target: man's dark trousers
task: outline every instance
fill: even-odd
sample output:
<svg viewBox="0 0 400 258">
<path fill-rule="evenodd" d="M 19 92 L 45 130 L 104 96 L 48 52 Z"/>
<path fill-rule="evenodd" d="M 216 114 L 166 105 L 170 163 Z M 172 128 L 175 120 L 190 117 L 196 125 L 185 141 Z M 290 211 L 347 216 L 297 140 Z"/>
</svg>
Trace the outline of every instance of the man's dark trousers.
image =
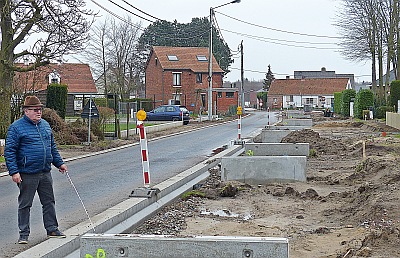
<svg viewBox="0 0 400 258">
<path fill-rule="evenodd" d="M 52 183 L 52 179 L 51 172 L 40 172 L 42 173 L 28 174 L 21 173 L 22 182 L 19 184 L 20 192 L 18 199 L 19 206 L 18 211 L 18 223 L 20 232 L 20 236 L 29 236 L 30 232 L 30 210 L 36 191 L 37 191 L 42 206 L 43 220 L 44 226 L 48 234 L 58 229 L 58 224 L 56 216 L 55 207 L 55 201 Z"/>
</svg>

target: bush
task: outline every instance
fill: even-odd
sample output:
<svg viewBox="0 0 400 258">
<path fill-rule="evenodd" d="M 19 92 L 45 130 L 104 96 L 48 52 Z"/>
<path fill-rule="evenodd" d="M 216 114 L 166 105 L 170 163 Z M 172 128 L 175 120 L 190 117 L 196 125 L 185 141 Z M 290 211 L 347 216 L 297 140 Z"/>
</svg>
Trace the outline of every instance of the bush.
<svg viewBox="0 0 400 258">
<path fill-rule="evenodd" d="M 379 106 L 381 107 L 377 107 L 375 111 L 375 118 L 380 119 L 386 118 L 386 112 L 394 112 L 393 107 L 389 106 Z"/>
<path fill-rule="evenodd" d="M 350 105 L 351 99 L 355 98 L 356 95 L 356 91 L 352 89 L 347 89 L 343 91 L 342 90 L 341 101 L 341 114 L 346 117 L 349 117 L 350 115 Z"/>
<path fill-rule="evenodd" d="M 342 114 L 342 92 L 335 92 L 334 95 L 334 108 L 333 112 L 335 112 L 337 114 Z"/>
<path fill-rule="evenodd" d="M 56 111 L 61 118 L 65 120 L 66 111 L 66 107 L 68 91 L 68 86 L 64 84 L 60 84 L 52 83 L 47 88 L 46 107 L 50 108 Z"/>
<path fill-rule="evenodd" d="M 395 111 L 398 110 L 398 101 L 400 98 L 400 80 L 394 80 L 396 81 L 392 81 L 390 87 L 390 97 L 389 95 L 390 104 L 392 107 L 396 107 L 394 109 Z"/>
<path fill-rule="evenodd" d="M 354 113 L 355 117 L 360 119 L 364 119 L 363 112 L 363 110 L 369 110 L 369 108 L 373 106 L 374 102 L 373 92 L 371 90 L 361 89 L 356 95 L 354 106 Z"/>
<path fill-rule="evenodd" d="M 59 116 L 55 110 L 49 108 L 45 108 L 43 111 L 42 118 L 48 122 L 53 131 L 54 137 L 57 144 L 67 144 L 71 145 L 80 143 L 80 139 L 77 137 L 73 131 L 63 119 Z"/>
</svg>

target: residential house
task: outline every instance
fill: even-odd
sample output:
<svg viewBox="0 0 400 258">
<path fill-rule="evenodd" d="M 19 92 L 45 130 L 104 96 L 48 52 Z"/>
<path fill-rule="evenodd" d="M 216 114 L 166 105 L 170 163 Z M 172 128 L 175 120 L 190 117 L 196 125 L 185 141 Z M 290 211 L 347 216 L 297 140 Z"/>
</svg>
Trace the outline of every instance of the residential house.
<svg viewBox="0 0 400 258">
<path fill-rule="evenodd" d="M 311 78 L 307 79 L 288 79 L 275 79 L 272 83 L 269 90 L 267 104 L 270 109 L 291 108 L 297 108 L 302 107 L 305 105 L 309 105 L 315 108 L 333 108 L 334 98 L 334 93 L 343 91 L 343 90 L 351 88 L 350 78 L 327 78 L 315 79 Z"/>
<path fill-rule="evenodd" d="M 258 108 L 259 102 L 258 104 L 257 94 L 259 91 L 263 89 L 263 81 L 250 81 L 246 78 L 243 83 L 244 94 L 244 99 L 245 107 L 246 107 Z M 227 88 L 225 87 L 239 88 L 241 85 L 241 81 L 238 81 L 234 82 L 224 82 L 224 87 Z"/>
<path fill-rule="evenodd" d="M 298 79 L 315 78 L 346 78 L 350 79 L 350 82 L 353 88 L 355 82 L 354 78 L 354 74 L 338 74 L 334 71 L 329 71 L 324 67 L 322 67 L 320 71 L 294 71 L 294 79 Z"/>
<path fill-rule="evenodd" d="M 16 72 L 14 79 L 14 85 L 22 94 L 29 93 L 33 93 L 38 96 L 43 104 L 46 104 L 46 98 L 47 88 L 49 84 L 54 83 L 66 84 L 68 88 L 67 110 L 66 115 L 72 115 L 82 108 L 82 97 L 88 97 L 92 94 L 97 94 L 97 90 L 88 64 L 68 63 L 53 63 L 46 66 L 42 66 L 32 71 L 26 72 Z M 20 66 L 24 66 L 24 64 L 19 64 Z"/>
<path fill-rule="evenodd" d="M 199 110 L 207 110 L 208 106 L 208 63 L 209 59 L 208 48 L 200 47 L 177 47 L 153 46 L 146 64 L 145 85 L 145 92 L 146 98 L 153 99 L 155 106 L 166 104 L 181 104 L 186 106 L 190 111 L 199 112 Z M 213 113 L 222 113 L 228 111 L 227 106 L 231 105 L 237 105 L 237 91 L 230 89 L 227 90 L 222 88 L 224 72 L 219 66 L 213 55 L 212 58 L 212 82 L 213 94 L 212 92 Z"/>
</svg>

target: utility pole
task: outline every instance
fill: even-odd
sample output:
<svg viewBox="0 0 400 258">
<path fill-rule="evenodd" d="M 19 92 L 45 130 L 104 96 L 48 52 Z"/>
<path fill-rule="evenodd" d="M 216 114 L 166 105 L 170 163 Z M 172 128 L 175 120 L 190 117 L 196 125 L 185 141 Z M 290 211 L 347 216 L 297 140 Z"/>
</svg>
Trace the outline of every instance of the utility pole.
<svg viewBox="0 0 400 258">
<path fill-rule="evenodd" d="M 245 100 L 244 99 L 244 73 L 243 56 L 243 40 L 242 40 L 240 45 L 241 59 L 241 86 L 240 91 L 241 99 L 241 103 L 238 104 L 241 105 L 244 113 Z"/>
</svg>

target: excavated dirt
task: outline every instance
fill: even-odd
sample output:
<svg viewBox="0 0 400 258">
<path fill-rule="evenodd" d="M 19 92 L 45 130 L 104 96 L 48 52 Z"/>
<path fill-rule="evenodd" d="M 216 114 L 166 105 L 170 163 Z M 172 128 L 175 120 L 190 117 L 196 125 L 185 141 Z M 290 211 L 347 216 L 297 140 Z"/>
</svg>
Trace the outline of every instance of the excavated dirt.
<svg viewBox="0 0 400 258">
<path fill-rule="evenodd" d="M 400 169 L 398 165 L 400 160 L 400 139 L 395 136 L 398 130 L 389 127 L 375 121 L 357 122 L 320 119 L 312 129 L 292 132 L 282 142 L 309 143 L 314 155 L 307 159 L 307 182 L 281 183 L 272 183 L 260 185 L 251 185 L 238 182 L 219 182 L 219 167 L 210 170 L 210 177 L 197 189 L 187 196 L 181 198 L 161 211 L 155 216 L 145 222 L 132 233 L 145 234 L 168 234 L 182 237 L 195 235 L 232 236 L 284 237 L 289 239 L 290 257 L 302 258 L 317 257 L 400 257 Z"/>
<path fill-rule="evenodd" d="M 148 234 L 168 234 L 182 237 L 196 235 L 285 237 L 289 239 L 290 257 L 302 258 L 317 257 L 386 257 L 400 257 L 400 165 L 400 140 L 396 135 L 399 131 L 376 121 L 355 122 L 348 120 L 342 121 L 335 118 L 317 118 L 311 130 L 304 130 L 290 133 L 282 142 L 309 143 L 313 154 L 307 160 L 307 182 L 281 183 L 272 183 L 260 185 L 251 185 L 233 181 L 225 183 L 220 181 L 220 172 L 218 167 L 211 169 L 209 178 L 197 186 L 196 190 L 164 208 L 154 217 L 146 221 L 131 233 Z M 93 151 L 138 141 L 134 138 L 96 146 L 60 147 L 60 153 L 65 158 Z M 202 124 L 191 123 L 188 127 L 176 128 L 174 132 L 201 127 Z M 147 136 L 150 138 L 165 135 L 166 131 Z"/>
</svg>

